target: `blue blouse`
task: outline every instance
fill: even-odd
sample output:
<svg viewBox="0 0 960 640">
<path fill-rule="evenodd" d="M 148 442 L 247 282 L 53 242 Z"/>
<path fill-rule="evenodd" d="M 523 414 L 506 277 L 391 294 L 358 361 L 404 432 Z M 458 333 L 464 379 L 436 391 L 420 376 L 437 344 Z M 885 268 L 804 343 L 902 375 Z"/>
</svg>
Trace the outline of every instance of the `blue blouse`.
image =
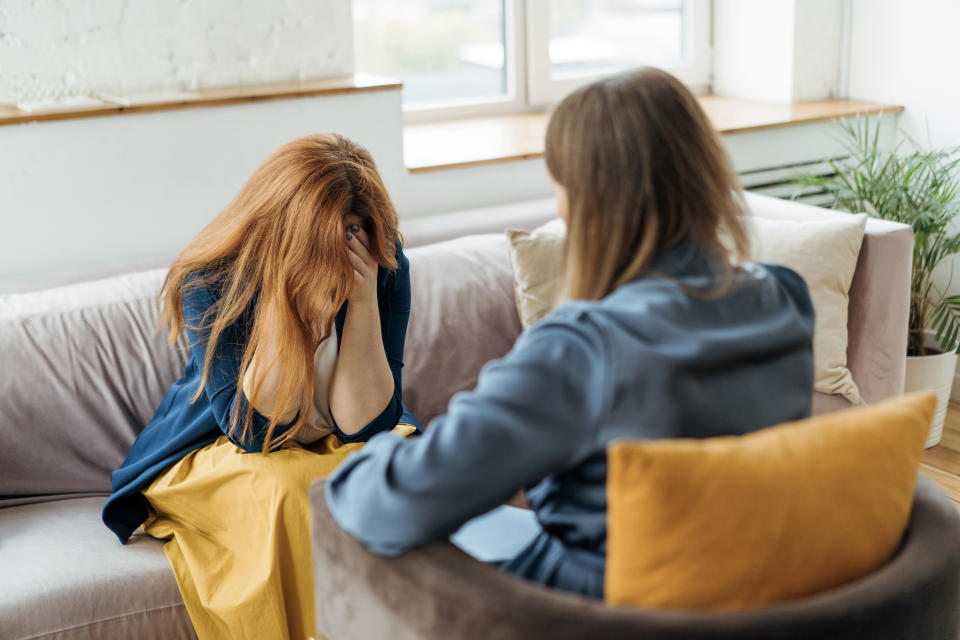
<svg viewBox="0 0 960 640">
<path fill-rule="evenodd" d="M 687 289 L 707 286 L 716 276 L 702 253 L 677 248 L 656 259 L 653 269 L 671 278 L 645 277 L 626 283 L 601 301 L 567 302 L 520 337 L 507 356 L 484 367 L 474 391 L 455 395 L 446 414 L 434 420 L 421 438 L 407 440 L 383 433 L 345 461 L 326 482 L 330 512 L 342 527 L 377 553 L 392 554 L 447 537 L 467 521 L 507 501 L 519 489 L 523 489 L 542 529 L 531 544 L 503 568 L 541 584 L 602 598 L 606 543 L 606 448 L 615 439 L 699 438 L 743 433 L 810 415 L 813 380 L 812 342 L 814 314 L 807 288 L 798 274 L 778 266 L 750 265 L 738 279 L 738 286 L 720 299 L 697 297 Z"/>
<path fill-rule="evenodd" d="M 190 452 L 207 445 L 228 432 L 234 412 L 245 416 L 248 402 L 241 393 L 238 406 L 236 391 L 243 354 L 252 328 L 253 307 L 220 335 L 214 355 L 215 359 L 200 399 L 190 402 L 201 380 L 208 335 L 188 328 L 203 325 L 203 316 L 219 297 L 217 291 L 202 287 L 188 287 L 183 296 L 183 309 L 189 344 L 189 359 L 184 376 L 173 383 L 150 422 L 138 436 L 121 467 L 111 474 L 113 492 L 103 506 L 102 519 L 124 544 L 132 533 L 148 516 L 146 499 L 140 492 L 166 469 Z M 405 338 L 411 303 L 409 262 L 397 242 L 398 269 L 393 273 L 380 268 L 378 275 L 378 298 L 382 336 L 386 355 L 395 383 L 393 396 L 382 413 L 355 434 L 344 434 L 334 422 L 334 432 L 344 442 L 364 441 L 381 432 L 390 430 L 399 422 L 409 423 L 420 429 L 420 425 L 403 404 L 401 398 L 401 372 Z M 252 425 L 253 439 L 241 442 L 230 436 L 231 441 L 248 453 L 261 452 L 270 420 L 254 410 Z M 346 302 L 334 318 L 339 348 L 347 309 Z M 275 434 L 282 435 L 293 423 L 276 427 Z"/>
</svg>

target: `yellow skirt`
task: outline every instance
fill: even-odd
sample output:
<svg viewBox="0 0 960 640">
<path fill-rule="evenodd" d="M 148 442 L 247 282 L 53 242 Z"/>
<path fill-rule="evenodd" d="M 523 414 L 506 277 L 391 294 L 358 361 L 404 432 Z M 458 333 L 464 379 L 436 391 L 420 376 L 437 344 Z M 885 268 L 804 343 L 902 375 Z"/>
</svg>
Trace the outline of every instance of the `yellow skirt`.
<svg viewBox="0 0 960 640">
<path fill-rule="evenodd" d="M 290 440 L 282 449 L 266 454 L 245 454 L 224 436 L 184 457 L 158 477 L 143 493 L 151 505 L 151 514 L 142 526 L 147 534 L 167 541 L 163 548 L 174 571 L 179 589 L 199 639 L 304 639 L 316 634 L 308 488 L 314 480 L 329 475 L 348 454 L 362 447 L 362 443 L 344 444 L 333 434 L 306 448 Z M 393 430 L 405 436 L 414 432 L 412 425 L 400 424 Z"/>
</svg>

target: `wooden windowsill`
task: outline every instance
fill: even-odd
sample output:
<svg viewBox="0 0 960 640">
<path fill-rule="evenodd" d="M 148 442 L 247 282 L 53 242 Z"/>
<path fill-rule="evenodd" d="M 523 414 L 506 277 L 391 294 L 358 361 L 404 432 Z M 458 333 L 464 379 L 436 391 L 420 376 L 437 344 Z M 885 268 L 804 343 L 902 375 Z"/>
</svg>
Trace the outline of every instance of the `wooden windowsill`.
<svg viewBox="0 0 960 640">
<path fill-rule="evenodd" d="M 535 158 L 543 156 L 545 132 L 549 113 L 536 113 L 429 123 L 410 124 L 404 127 L 404 152 L 407 169 L 414 173 Z M 713 95 L 697 97 L 717 130 L 724 135 L 764 130 L 866 115 L 902 112 L 902 106 L 843 99 L 826 100 L 788 104 L 779 104 L 729 98 Z"/>
<path fill-rule="evenodd" d="M 543 142 L 549 113 L 533 113 L 406 125 L 403 130 L 404 158 L 407 169 L 412 173 L 536 158 L 543 155 Z M 12 105 L 0 105 L 0 126 L 25 123 L 233 104 L 339 94 L 402 89 L 400 82 L 362 74 L 298 82 L 287 82 L 204 89 L 177 93 L 122 96 L 101 96 L 96 104 L 77 106 L 58 106 L 50 109 L 26 111 Z M 903 106 L 842 99 L 780 104 L 705 95 L 697 97 L 720 134 L 735 134 L 866 115 L 902 112 Z"/>
<path fill-rule="evenodd" d="M 112 115 L 123 113 L 135 113 L 212 106 L 217 106 L 262 101 L 385 90 L 398 90 L 402 88 L 402 83 L 364 74 L 296 82 L 284 82 L 216 88 L 198 89 L 193 91 L 145 94 L 141 96 L 101 96 L 96 104 L 77 106 L 61 106 L 43 110 L 25 111 L 13 105 L 0 105 L 0 126 L 41 121 L 49 121 Z"/>
</svg>

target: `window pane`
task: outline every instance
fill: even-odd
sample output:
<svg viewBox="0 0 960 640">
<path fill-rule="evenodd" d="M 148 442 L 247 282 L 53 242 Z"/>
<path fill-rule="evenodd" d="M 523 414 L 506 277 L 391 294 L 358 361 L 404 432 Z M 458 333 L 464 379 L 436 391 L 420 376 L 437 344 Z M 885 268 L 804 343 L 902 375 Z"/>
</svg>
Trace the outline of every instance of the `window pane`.
<svg viewBox="0 0 960 640">
<path fill-rule="evenodd" d="M 627 68 L 643 64 L 667 67 L 679 65 L 685 57 L 683 31 L 683 0 L 550 0 L 550 38 L 549 51 L 552 76 L 576 75 Z"/>
<path fill-rule="evenodd" d="M 506 94 L 504 34 L 504 0 L 354 0 L 353 5 L 357 71 L 399 78 L 404 82 L 403 97 L 405 106 L 417 103 L 498 97 Z"/>
</svg>

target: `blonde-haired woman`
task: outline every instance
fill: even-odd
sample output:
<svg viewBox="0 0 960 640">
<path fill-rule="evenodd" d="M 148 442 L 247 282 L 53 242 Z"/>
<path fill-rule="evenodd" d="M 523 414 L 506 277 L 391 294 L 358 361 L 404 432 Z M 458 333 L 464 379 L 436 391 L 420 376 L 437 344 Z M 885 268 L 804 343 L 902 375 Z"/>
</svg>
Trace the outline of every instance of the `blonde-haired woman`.
<svg viewBox="0 0 960 640">
<path fill-rule="evenodd" d="M 570 300 L 520 337 L 509 355 L 485 368 L 473 392 L 454 396 L 445 415 L 434 420 L 417 441 L 381 435 L 344 463 L 325 485 L 331 512 L 342 527 L 377 552 L 389 554 L 449 536 L 464 522 L 501 504 L 523 488 L 539 522 L 526 548 L 502 564 L 504 569 L 543 584 L 596 597 L 602 596 L 606 541 L 606 445 L 616 438 L 671 438 L 739 434 L 808 415 L 811 407 L 813 310 L 805 283 L 795 273 L 780 267 L 749 264 L 739 268 L 728 247 L 743 256 L 747 250 L 741 194 L 723 147 L 694 96 L 677 80 L 663 71 L 648 68 L 601 80 L 568 96 L 552 114 L 546 137 L 546 164 L 557 187 L 560 216 L 567 220 L 566 277 Z"/>
<path fill-rule="evenodd" d="M 173 343 L 185 328 L 189 341 L 189 359 L 184 376 L 172 385 L 152 420 L 138 436 L 121 468 L 112 474 L 113 492 L 103 508 L 103 520 L 124 543 L 141 524 L 148 535 L 162 538 L 188 612 L 199 638 L 303 638 L 315 632 L 307 491 L 310 482 L 329 473 L 347 454 L 377 433 L 393 430 L 406 436 L 420 428 L 401 402 L 401 366 L 410 302 L 409 268 L 399 240 L 397 216 L 368 151 L 338 135 L 316 135 L 294 140 L 279 149 L 260 166 L 232 202 L 180 253 L 167 275 L 162 292 L 163 310 Z"/>
</svg>

